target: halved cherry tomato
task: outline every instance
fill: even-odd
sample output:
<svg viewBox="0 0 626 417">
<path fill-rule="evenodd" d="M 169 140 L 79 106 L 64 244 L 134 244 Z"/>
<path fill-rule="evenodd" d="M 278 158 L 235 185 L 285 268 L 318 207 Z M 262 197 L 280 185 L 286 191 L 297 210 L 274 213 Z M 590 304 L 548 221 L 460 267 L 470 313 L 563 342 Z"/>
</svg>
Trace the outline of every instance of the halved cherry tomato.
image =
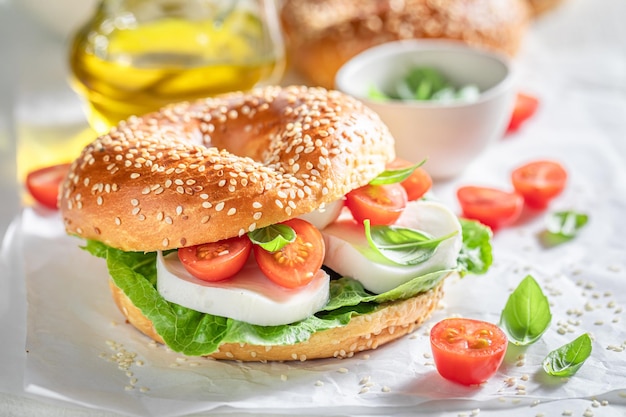
<svg viewBox="0 0 626 417">
<path fill-rule="evenodd" d="M 521 214 L 523 207 L 524 201 L 522 196 L 515 192 L 508 192 L 494 188 L 475 186 L 462 186 L 457 191 L 457 197 L 463 212 L 463 216 L 467 218 L 477 220 L 493 229 L 515 222 Z"/>
<path fill-rule="evenodd" d="M 29 173 L 26 178 L 26 186 L 30 194 L 37 202 L 46 207 L 53 209 L 57 209 L 57 202 L 60 184 L 68 173 L 70 166 L 69 162 L 38 169 Z"/>
<path fill-rule="evenodd" d="M 433 357 L 437 369 L 441 376 L 449 380 L 465 385 L 473 385 L 483 383 L 493 376 L 503 361 L 508 343 L 506 334 L 497 326 L 488 322 L 464 318 L 449 318 L 436 323 L 430 333 L 430 340 Z"/>
<path fill-rule="evenodd" d="M 536 209 L 542 209 L 546 208 L 551 200 L 562 192 L 565 187 L 567 177 L 567 173 L 564 167 L 556 161 L 540 160 L 525 164 L 517 168 L 512 172 L 511 177 L 513 185 L 516 191 L 523 196 L 525 202 L 528 207 Z"/>
<path fill-rule="evenodd" d="M 322 265 L 325 254 L 325 247 L 322 235 L 318 229 L 310 223 L 304 220 L 296 218 L 281 223 L 292 228 L 296 234 L 296 239 L 276 252 L 269 252 L 258 245 L 254 245 L 253 249 L 256 260 L 261 271 L 271 280 L 279 285 L 289 288 L 294 288 L 306 285 L 312 280 Z"/>
<path fill-rule="evenodd" d="M 212 243 L 207 243 L 178 249 L 178 255 L 181 262 L 185 268 L 189 273 L 202 280 L 212 282 L 224 280 L 233 276 L 242 269 L 251 252 L 252 243 L 246 235 L 231 238 Z"/>
<path fill-rule="evenodd" d="M 410 176 L 400 183 L 404 187 L 407 194 L 408 201 L 415 201 L 422 197 L 432 186 L 433 181 L 431 177 L 425 169 L 421 167 L 417 167 Z M 398 158 L 387 165 L 387 169 L 399 169 L 408 167 L 415 164 L 403 159 Z"/>
<path fill-rule="evenodd" d="M 519 128 L 521 124 L 534 115 L 539 105 L 539 100 L 534 96 L 524 93 L 517 93 L 516 99 L 511 117 L 507 128 L 507 132 L 514 132 Z"/>
<path fill-rule="evenodd" d="M 369 184 L 351 191 L 346 196 L 346 205 L 351 212 L 354 219 L 360 224 L 366 219 L 369 219 L 372 225 L 389 225 L 394 223 L 399 217 L 406 206 L 408 200 L 406 191 L 402 185 L 395 183 L 394 184 L 374 185 Z"/>
</svg>

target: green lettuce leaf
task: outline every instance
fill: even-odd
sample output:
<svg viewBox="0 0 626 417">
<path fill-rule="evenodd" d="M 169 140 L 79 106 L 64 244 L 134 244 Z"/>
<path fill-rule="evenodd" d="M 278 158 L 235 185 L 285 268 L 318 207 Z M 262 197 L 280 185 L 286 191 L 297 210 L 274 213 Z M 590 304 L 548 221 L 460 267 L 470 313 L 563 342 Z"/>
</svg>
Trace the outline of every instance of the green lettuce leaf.
<svg viewBox="0 0 626 417">
<path fill-rule="evenodd" d="M 460 275 L 463 276 L 469 273 L 474 274 L 485 274 L 492 264 L 493 260 L 491 242 L 492 234 L 491 229 L 476 221 L 463 219 L 460 219 L 463 236 L 463 245 L 458 260 L 458 270 Z"/>
</svg>

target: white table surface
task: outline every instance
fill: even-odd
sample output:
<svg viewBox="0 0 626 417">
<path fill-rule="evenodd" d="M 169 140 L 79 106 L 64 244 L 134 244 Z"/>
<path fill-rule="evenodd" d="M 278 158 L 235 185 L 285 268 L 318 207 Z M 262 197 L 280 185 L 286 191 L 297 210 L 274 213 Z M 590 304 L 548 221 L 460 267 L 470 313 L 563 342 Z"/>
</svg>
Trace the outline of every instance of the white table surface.
<svg viewBox="0 0 626 417">
<path fill-rule="evenodd" d="M 607 159 L 626 162 L 626 4 L 625 0 L 568 0 L 562 7 L 535 22 L 528 35 L 518 60 L 520 65 L 519 87 L 542 96 L 542 106 L 537 116 L 517 134 L 499 143 L 460 178 L 448 184 L 439 184 L 435 190 L 446 199 L 457 184 L 466 181 L 490 181 L 482 176 L 484 164 L 499 167 L 503 151 L 528 150 L 522 145 L 517 147 L 516 143 L 537 143 L 531 154 L 541 156 L 544 147 L 567 154 L 566 138 L 560 137 L 579 125 L 586 129 L 592 128 L 589 143 L 601 138 L 603 146 L 608 146 Z M 3 235 L 11 221 L 19 214 L 22 191 L 16 172 L 23 172 L 24 166 L 46 161 L 51 155 L 40 149 L 21 159 L 21 167 L 16 162 L 20 140 L 43 131 L 54 146 L 74 146 L 65 142 L 65 137 L 74 136 L 86 126 L 78 100 L 66 83 L 66 39 L 48 30 L 38 21 L 4 0 L 0 0 L 0 51 L 3 57 L 0 66 L 0 194 L 0 231 Z M 12 360 L 0 361 L 0 416 L 67 416 L 112 417 L 119 414 L 51 400 L 25 393 L 22 386 L 24 352 L 18 348 L 8 352 Z M 626 386 L 615 386 L 616 391 L 606 396 L 603 404 L 594 403 L 592 398 L 581 396 L 542 403 L 534 407 L 522 406 L 505 411 L 508 416 L 626 416 Z M 16 280 L 20 272 L 2 267 L 0 271 L 0 334 L 11 339 L 24 338 L 26 330 L 22 327 L 26 313 L 25 302 L 8 299 L 7 293 L 25 297 L 24 283 Z M 453 405 L 440 400 L 410 414 L 451 417 L 464 415 L 495 416 L 504 414 L 502 409 L 480 408 L 480 404 Z M 625 239 L 613 239 L 611 251 L 622 249 L 626 259 Z M 225 410 L 224 415 L 248 415 L 239 410 Z M 608 243 L 599 241 L 595 249 L 600 253 L 604 244 L 609 251 Z M 626 267 L 615 277 L 626 281 Z M 336 415 L 354 415 L 348 410 L 337 410 Z M 273 415 L 270 411 L 256 410 L 255 415 Z M 621 362 L 626 362 L 626 352 L 617 358 Z M 586 165 L 583 171 L 594 169 Z"/>
</svg>

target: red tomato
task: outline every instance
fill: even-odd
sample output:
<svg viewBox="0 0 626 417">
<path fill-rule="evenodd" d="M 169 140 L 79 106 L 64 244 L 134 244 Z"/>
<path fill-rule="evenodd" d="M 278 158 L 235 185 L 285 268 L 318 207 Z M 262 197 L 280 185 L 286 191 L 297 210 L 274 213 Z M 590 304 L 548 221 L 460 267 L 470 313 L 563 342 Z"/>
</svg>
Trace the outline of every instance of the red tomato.
<svg viewBox="0 0 626 417">
<path fill-rule="evenodd" d="M 212 282 L 223 280 L 233 276 L 242 269 L 250 254 L 252 244 L 247 236 L 226 239 L 212 243 L 207 243 L 178 249 L 178 255 L 181 262 L 187 271 L 194 276 L 202 280 Z"/>
<path fill-rule="evenodd" d="M 421 167 L 417 167 L 410 176 L 400 183 L 404 187 L 407 194 L 408 201 L 415 201 L 422 197 L 432 186 L 432 179 L 426 170 Z M 411 162 L 398 158 L 386 166 L 389 169 L 399 169 L 408 167 L 413 165 Z"/>
<path fill-rule="evenodd" d="M 346 195 L 346 205 L 350 210 L 354 219 L 360 224 L 366 219 L 369 219 L 372 225 L 389 225 L 394 223 L 402 213 L 408 201 L 407 194 L 403 186 L 397 183 L 392 184 L 376 185 L 369 184 L 354 190 Z"/>
<path fill-rule="evenodd" d="M 312 280 L 322 265 L 325 254 L 325 247 L 323 237 L 319 230 L 310 223 L 304 220 L 295 218 L 281 223 L 289 226 L 296 232 L 296 239 L 276 252 L 269 252 L 258 245 L 254 245 L 253 249 L 256 260 L 261 271 L 271 280 L 279 285 L 289 288 L 294 288 L 306 285 Z"/>
<path fill-rule="evenodd" d="M 534 115 L 539 105 L 539 101 L 536 97 L 523 93 L 517 93 L 516 99 L 514 107 L 508 127 L 506 132 L 513 132 L 517 130 L 521 124 Z"/>
<path fill-rule="evenodd" d="M 515 192 L 509 192 L 493 188 L 474 186 L 463 186 L 457 190 L 457 197 L 463 212 L 463 216 L 467 218 L 477 220 L 493 229 L 515 222 L 521 214 L 523 207 L 524 201 L 522 196 Z"/>
<path fill-rule="evenodd" d="M 483 383 L 495 374 L 503 360 L 508 343 L 506 334 L 496 325 L 482 321 L 463 318 L 450 318 L 438 322 L 432 329 L 430 333 L 430 340 L 433 357 L 437 369 L 441 376 L 449 380 L 465 385 L 473 385 Z"/>
<path fill-rule="evenodd" d="M 564 167 L 558 162 L 545 160 L 541 160 L 528 163 L 519 167 L 513 171 L 511 176 L 513 185 L 516 191 L 522 195 L 527 206 L 536 209 L 545 209 L 551 200 L 562 192 L 565 187 L 567 177 L 567 173 Z"/>
<path fill-rule="evenodd" d="M 60 185 L 69 171 L 70 164 L 68 163 L 45 167 L 31 172 L 26 176 L 26 186 L 29 192 L 37 202 L 44 206 L 52 209 L 56 209 Z"/>
</svg>

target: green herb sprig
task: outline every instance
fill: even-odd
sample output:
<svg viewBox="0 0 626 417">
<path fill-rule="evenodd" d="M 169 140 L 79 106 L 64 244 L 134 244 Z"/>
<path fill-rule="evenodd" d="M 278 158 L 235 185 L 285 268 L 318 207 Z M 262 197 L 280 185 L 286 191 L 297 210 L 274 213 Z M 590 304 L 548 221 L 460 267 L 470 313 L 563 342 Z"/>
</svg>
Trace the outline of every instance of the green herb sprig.
<svg viewBox="0 0 626 417">
<path fill-rule="evenodd" d="M 369 185 L 383 185 L 388 184 L 399 183 L 403 181 L 409 177 L 415 170 L 423 165 L 426 161 L 425 159 L 420 162 L 416 164 L 407 167 L 396 169 L 390 170 L 386 170 L 381 173 L 377 177 L 370 181 Z"/>
<path fill-rule="evenodd" d="M 584 333 L 573 341 L 562 346 L 550 352 L 543 361 L 543 368 L 546 373 L 553 376 L 564 377 L 568 377 L 574 375 L 584 363 L 591 354 L 592 350 L 592 343 L 591 338 L 588 333 Z"/>
<path fill-rule="evenodd" d="M 511 343 L 519 346 L 523 346 L 531 344 L 537 341 L 547 329 L 551 321 L 552 317 L 548 300 L 538 283 L 531 275 L 527 275 L 510 295 L 504 308 L 501 315 L 500 324 L 508 335 Z"/>
<path fill-rule="evenodd" d="M 557 211 L 559 212 L 550 213 L 547 219 L 547 225 L 546 230 L 541 233 L 540 238 L 544 246 L 553 247 L 568 242 L 577 236 L 579 232 L 588 222 L 589 218 L 587 214 L 574 211 Z"/>
<path fill-rule="evenodd" d="M 413 229 L 395 226 L 371 225 L 369 220 L 364 221 L 365 234 L 370 247 L 380 255 L 394 263 L 405 266 L 418 264 L 426 261 L 432 257 L 440 243 L 455 235 L 457 231 L 438 238 L 435 238 L 423 232 Z"/>
<path fill-rule="evenodd" d="M 248 236 L 252 243 L 260 246 L 267 251 L 272 253 L 278 251 L 288 244 L 296 240 L 296 234 L 292 227 L 282 224 L 275 224 L 262 228 L 260 228 L 248 233 Z"/>
</svg>

